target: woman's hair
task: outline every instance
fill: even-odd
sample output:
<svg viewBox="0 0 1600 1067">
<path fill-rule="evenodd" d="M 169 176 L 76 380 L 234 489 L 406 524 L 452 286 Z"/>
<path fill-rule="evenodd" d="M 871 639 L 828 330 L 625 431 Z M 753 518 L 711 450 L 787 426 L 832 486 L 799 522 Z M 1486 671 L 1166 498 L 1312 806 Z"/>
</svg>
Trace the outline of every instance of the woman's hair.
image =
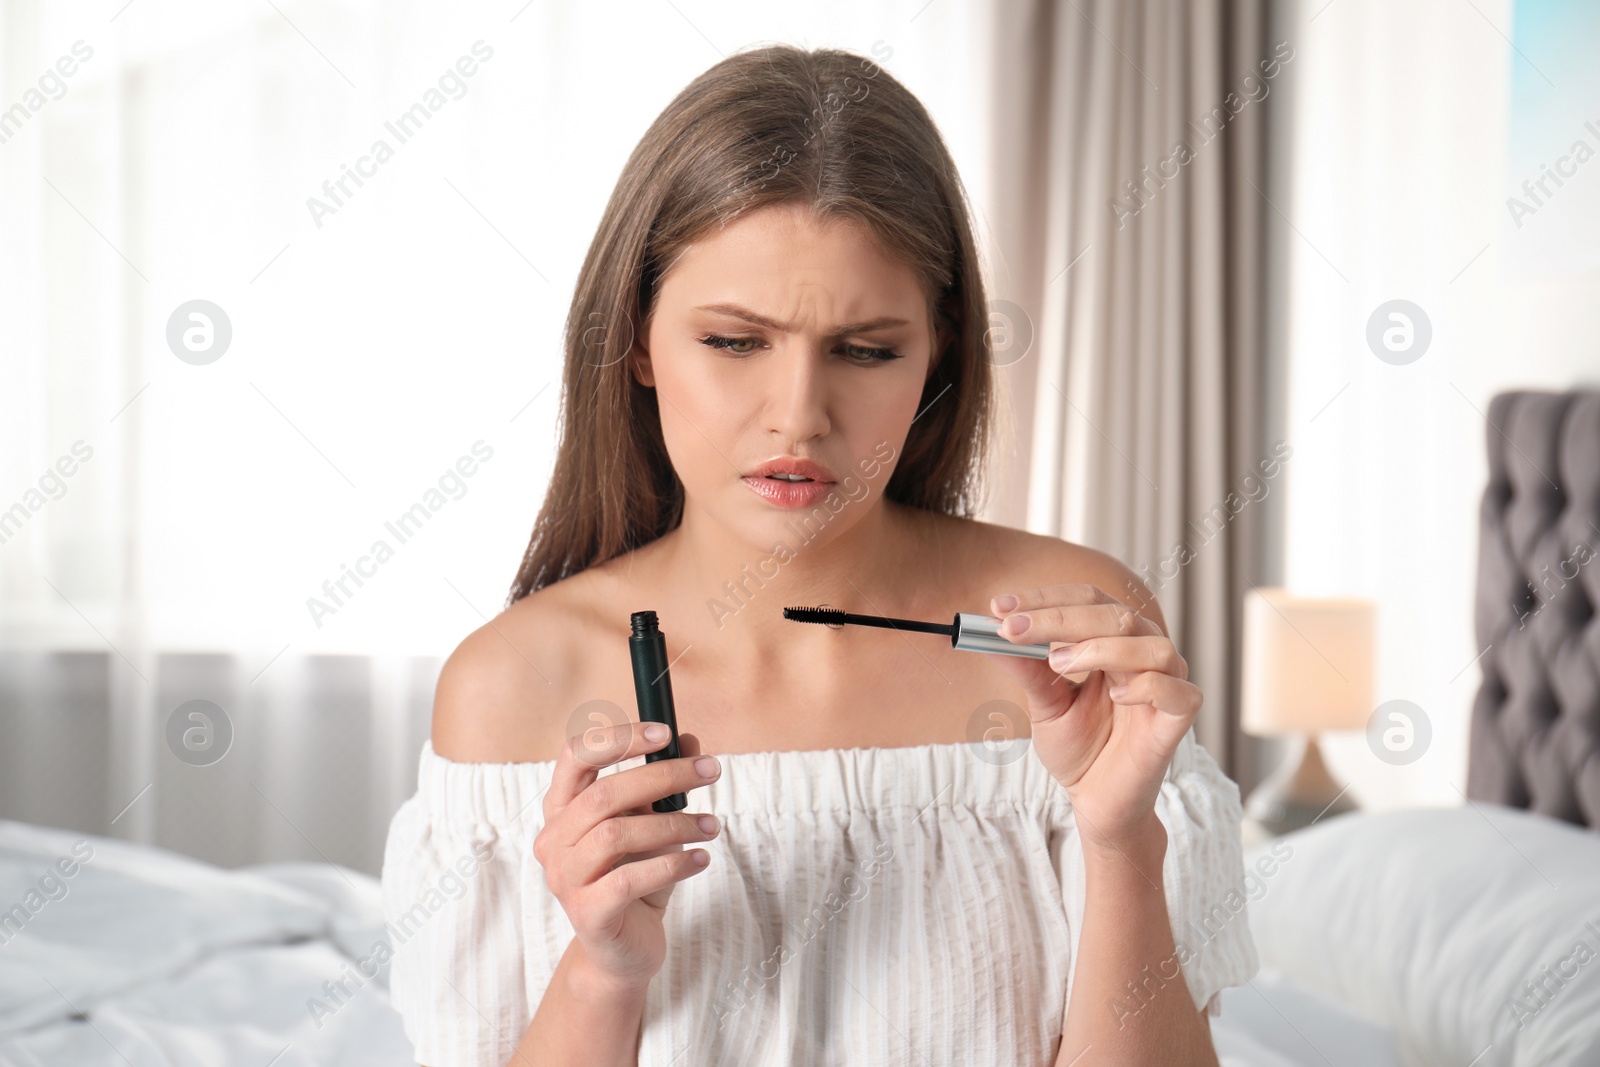
<svg viewBox="0 0 1600 1067">
<path fill-rule="evenodd" d="M 855 219 L 916 273 L 928 297 L 934 365 L 884 497 L 904 505 L 971 518 L 980 502 L 993 399 L 986 302 L 962 184 L 953 161 L 923 104 L 874 61 L 846 51 L 777 45 L 733 54 L 693 80 L 654 121 L 626 162 L 586 256 L 566 322 L 560 441 L 549 487 L 507 603 L 657 539 L 680 522 L 685 494 L 665 448 L 656 397 L 630 374 L 627 357 L 636 337 L 646 337 L 661 279 L 690 243 L 752 211 L 774 205 L 808 205 L 816 220 Z"/>
</svg>

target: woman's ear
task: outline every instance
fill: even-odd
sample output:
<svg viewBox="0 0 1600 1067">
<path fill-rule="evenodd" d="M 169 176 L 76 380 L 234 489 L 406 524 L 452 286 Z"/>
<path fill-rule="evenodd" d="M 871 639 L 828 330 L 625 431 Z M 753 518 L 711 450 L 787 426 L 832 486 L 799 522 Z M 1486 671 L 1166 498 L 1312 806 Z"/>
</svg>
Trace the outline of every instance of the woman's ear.
<svg viewBox="0 0 1600 1067">
<path fill-rule="evenodd" d="M 959 336 L 959 327 L 954 317 L 949 314 L 949 304 L 941 306 L 936 305 L 930 309 L 930 325 L 931 349 L 925 381 L 931 379 L 941 360 L 948 357 L 947 350 L 955 344 Z"/>
<path fill-rule="evenodd" d="M 647 388 L 653 388 L 655 384 L 654 380 L 650 354 L 639 343 L 635 342 L 627 356 L 630 369 L 635 380 L 641 385 Z"/>
<path fill-rule="evenodd" d="M 648 338 L 650 327 L 654 317 L 654 309 L 651 309 L 636 333 L 632 334 L 627 357 L 627 362 L 634 380 L 646 388 L 653 388 L 655 384 L 650 354 L 643 341 Z"/>
<path fill-rule="evenodd" d="M 942 323 L 936 320 L 932 330 L 932 340 L 925 382 L 931 379 L 940 362 L 945 356 L 945 350 L 949 345 L 952 339 L 949 332 Z"/>
</svg>

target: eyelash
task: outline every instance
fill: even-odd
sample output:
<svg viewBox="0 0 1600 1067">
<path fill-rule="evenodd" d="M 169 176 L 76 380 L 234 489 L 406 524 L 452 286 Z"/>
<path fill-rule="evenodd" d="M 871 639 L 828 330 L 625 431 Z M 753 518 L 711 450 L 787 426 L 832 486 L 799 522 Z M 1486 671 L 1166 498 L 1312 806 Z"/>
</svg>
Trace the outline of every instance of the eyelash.
<svg viewBox="0 0 1600 1067">
<path fill-rule="evenodd" d="M 855 345 L 846 345 L 845 348 L 869 354 L 870 358 L 866 361 L 850 360 L 863 366 L 879 363 L 886 363 L 902 357 L 894 349 Z M 731 350 L 730 345 L 747 341 L 756 342 L 757 338 L 733 338 L 712 334 L 699 339 L 700 343 L 712 348 L 730 351 L 731 355 L 742 358 L 754 354 L 753 352 L 737 352 Z"/>
</svg>

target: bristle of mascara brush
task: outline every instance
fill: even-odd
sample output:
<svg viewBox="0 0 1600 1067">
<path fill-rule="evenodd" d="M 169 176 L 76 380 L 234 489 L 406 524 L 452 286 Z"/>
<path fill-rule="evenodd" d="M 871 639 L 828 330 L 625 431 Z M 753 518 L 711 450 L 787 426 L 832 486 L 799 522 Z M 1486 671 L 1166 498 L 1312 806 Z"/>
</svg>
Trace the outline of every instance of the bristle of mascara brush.
<svg viewBox="0 0 1600 1067">
<path fill-rule="evenodd" d="M 831 608 L 803 607 L 784 607 L 783 617 L 788 620 L 829 625 L 852 624 L 952 636 L 952 625 L 893 618 L 884 616 L 857 614 Z"/>
<path fill-rule="evenodd" d="M 834 624 L 846 622 L 846 613 L 841 610 L 829 608 L 805 607 L 784 607 L 783 612 L 784 619 L 811 623 Z"/>
</svg>

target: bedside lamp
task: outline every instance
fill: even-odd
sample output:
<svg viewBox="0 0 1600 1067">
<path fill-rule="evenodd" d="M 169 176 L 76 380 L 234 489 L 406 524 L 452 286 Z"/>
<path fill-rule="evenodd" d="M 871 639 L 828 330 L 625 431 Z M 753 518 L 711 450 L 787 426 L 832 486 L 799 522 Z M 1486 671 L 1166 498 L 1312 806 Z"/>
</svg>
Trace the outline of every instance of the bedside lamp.
<svg viewBox="0 0 1600 1067">
<path fill-rule="evenodd" d="M 1373 601 L 1347 598 L 1314 599 L 1295 597 L 1283 588 L 1256 588 L 1246 594 L 1244 606 L 1241 729 L 1254 736 L 1296 735 L 1305 738 L 1299 752 L 1251 792 L 1244 813 L 1270 834 L 1281 834 L 1307 825 L 1320 815 L 1350 811 L 1357 807 L 1326 768 L 1316 736 L 1320 731 L 1365 729 L 1374 706 L 1375 628 L 1376 605 Z"/>
</svg>

